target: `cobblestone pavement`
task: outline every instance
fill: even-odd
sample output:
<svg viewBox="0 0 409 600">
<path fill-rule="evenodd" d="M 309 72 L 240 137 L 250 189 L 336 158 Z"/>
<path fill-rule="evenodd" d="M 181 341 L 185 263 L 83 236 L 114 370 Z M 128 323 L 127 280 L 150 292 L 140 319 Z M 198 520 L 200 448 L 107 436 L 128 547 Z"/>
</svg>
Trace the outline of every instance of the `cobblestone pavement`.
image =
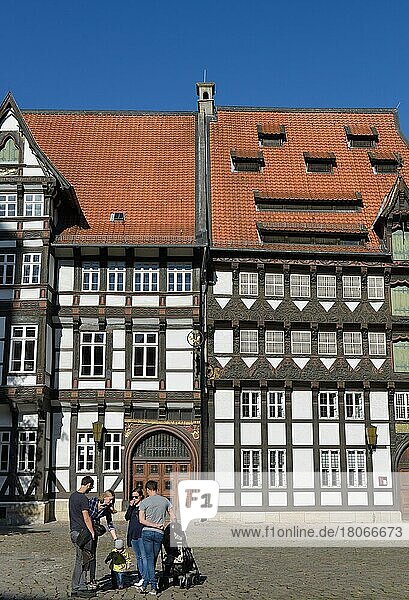
<svg viewBox="0 0 409 600">
<path fill-rule="evenodd" d="M 197 548 L 194 553 L 200 569 L 206 580 L 200 585 L 187 590 L 172 588 L 161 593 L 161 600 L 202 599 L 216 600 L 233 599 L 285 600 L 348 599 L 378 600 L 384 598 L 409 599 L 409 585 L 407 571 L 409 548 L 397 547 L 383 548 L 229 548 Z M 65 600 L 69 595 L 74 553 L 68 535 L 67 524 L 52 523 L 44 525 L 11 529 L 0 529 L 0 599 L 5 600 Z M 103 561 L 111 546 L 110 538 L 107 534 L 99 541 L 97 577 L 108 585 L 108 570 Z M 98 591 L 98 600 L 126 600 L 151 597 L 139 595 L 133 586 L 121 591 Z M 120 526 L 119 535 L 125 535 L 125 528 Z"/>
</svg>

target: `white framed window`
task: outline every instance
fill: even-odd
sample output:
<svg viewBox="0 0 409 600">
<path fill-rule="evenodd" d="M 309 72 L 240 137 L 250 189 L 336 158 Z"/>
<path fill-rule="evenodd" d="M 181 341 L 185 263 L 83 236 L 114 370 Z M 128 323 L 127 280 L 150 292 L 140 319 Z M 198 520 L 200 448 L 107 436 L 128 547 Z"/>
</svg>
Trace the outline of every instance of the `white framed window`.
<svg viewBox="0 0 409 600">
<path fill-rule="evenodd" d="M 317 297 L 323 299 L 332 299 L 336 298 L 336 275 L 318 274 L 317 277 Z"/>
<path fill-rule="evenodd" d="M 355 276 L 347 275 L 342 277 L 343 285 L 343 295 L 344 299 L 352 299 L 356 300 L 361 298 L 361 276 Z"/>
<path fill-rule="evenodd" d="M 124 262 L 110 261 L 108 262 L 107 277 L 107 285 L 108 291 L 113 292 L 121 292 L 125 291 L 126 273 L 126 268 Z"/>
<path fill-rule="evenodd" d="M 280 273 L 265 273 L 265 296 L 281 297 L 280 298 L 284 296 L 284 275 Z"/>
<path fill-rule="evenodd" d="M 41 254 L 23 254 L 22 277 L 22 284 L 39 284 L 40 280 Z"/>
<path fill-rule="evenodd" d="M 386 337 L 385 333 L 379 332 L 368 332 L 369 355 L 377 355 L 386 356 Z"/>
<path fill-rule="evenodd" d="M 347 450 L 347 458 L 348 480 L 348 487 L 359 488 L 366 487 L 367 483 L 366 468 L 366 450 Z"/>
<path fill-rule="evenodd" d="M 284 355 L 284 331 L 279 331 L 265 330 L 265 350 L 267 354 Z"/>
<path fill-rule="evenodd" d="M 261 396 L 260 391 L 245 390 L 241 392 L 241 418 L 246 419 L 259 419 L 261 416 Z"/>
<path fill-rule="evenodd" d="M 87 377 L 103 377 L 105 372 L 105 332 L 81 332 L 80 363 L 80 375 Z"/>
<path fill-rule="evenodd" d="M 100 270 L 98 262 L 84 262 L 82 266 L 82 291 L 99 291 L 100 279 Z"/>
<path fill-rule="evenodd" d="M 395 398 L 394 396 L 395 404 L 395 420 L 409 420 L 409 392 L 395 392 Z"/>
<path fill-rule="evenodd" d="M 17 194 L 0 194 L 0 217 L 13 217 L 17 216 Z"/>
<path fill-rule="evenodd" d="M 384 276 L 368 276 L 367 278 L 368 300 L 384 300 L 385 295 L 384 288 Z"/>
<path fill-rule="evenodd" d="M 192 292 L 192 264 L 173 263 L 168 265 L 167 275 L 168 285 L 168 292 Z"/>
<path fill-rule="evenodd" d="M 356 391 L 345 391 L 345 418 L 348 419 L 362 420 L 364 417 L 364 408 L 363 393 Z"/>
<path fill-rule="evenodd" d="M 10 445 L 11 439 L 11 435 L 10 431 L 0 431 L 0 472 L 9 472 Z"/>
<path fill-rule="evenodd" d="M 318 354 L 323 355 L 337 355 L 337 343 L 336 332 L 318 332 Z"/>
<path fill-rule="evenodd" d="M 340 450 L 320 450 L 320 460 L 321 482 L 321 487 L 327 488 L 340 487 L 341 483 L 340 464 Z"/>
<path fill-rule="evenodd" d="M 37 333 L 37 327 L 35 326 L 21 325 L 23 326 L 12 326 L 11 337 L 10 373 L 34 373 L 36 366 L 36 355 Z"/>
<path fill-rule="evenodd" d="M 301 274 L 291 274 L 290 279 L 290 293 L 291 297 L 304 298 L 310 297 L 310 276 Z"/>
<path fill-rule="evenodd" d="M 24 195 L 24 215 L 28 217 L 38 217 L 43 216 L 44 208 L 44 197 L 42 193 L 28 193 Z"/>
<path fill-rule="evenodd" d="M 245 296 L 258 296 L 258 274 L 253 272 L 239 272 L 239 285 L 240 295 Z"/>
<path fill-rule="evenodd" d="M 158 334 L 154 332 L 135 332 L 133 335 L 134 348 L 133 346 L 133 377 L 157 377 L 158 336 Z"/>
<path fill-rule="evenodd" d="M 258 330 L 240 330 L 240 352 L 246 354 L 258 354 Z"/>
<path fill-rule="evenodd" d="M 269 488 L 286 488 L 286 453 L 285 449 L 269 449 Z"/>
<path fill-rule="evenodd" d="M 260 450 L 247 449 L 241 451 L 241 483 L 243 488 L 261 488 L 262 484 L 261 469 L 261 455 Z"/>
<path fill-rule="evenodd" d="M 338 393 L 335 391 L 327 391 L 323 392 L 319 392 L 318 400 L 319 408 L 319 418 L 324 419 L 334 419 L 338 418 Z"/>
<path fill-rule="evenodd" d="M 121 440 L 122 434 L 118 432 L 114 433 L 106 432 L 104 436 L 104 471 L 119 471 L 121 466 Z"/>
<path fill-rule="evenodd" d="M 77 433 L 77 472 L 79 473 L 83 472 L 92 473 L 95 467 L 95 442 L 92 433 L 82 432 Z"/>
<path fill-rule="evenodd" d="M 343 337 L 344 355 L 362 355 L 362 336 L 361 332 L 343 332 Z"/>
<path fill-rule="evenodd" d="M 311 352 L 311 331 L 291 331 L 291 350 L 292 354 L 297 355 L 309 355 Z"/>
<path fill-rule="evenodd" d="M 281 419 L 285 418 L 285 395 L 284 391 L 280 390 L 273 390 L 267 392 L 268 410 L 268 419 Z"/>
<path fill-rule="evenodd" d="M 134 292 L 157 292 L 159 284 L 159 265 L 156 263 L 135 263 L 134 268 Z"/>
<path fill-rule="evenodd" d="M 18 442 L 18 471 L 20 472 L 31 473 L 35 471 L 36 459 L 37 437 L 37 431 L 19 431 Z"/>
<path fill-rule="evenodd" d="M 10 285 L 14 284 L 15 268 L 15 255 L 11 254 L 0 254 L 0 285 Z"/>
</svg>

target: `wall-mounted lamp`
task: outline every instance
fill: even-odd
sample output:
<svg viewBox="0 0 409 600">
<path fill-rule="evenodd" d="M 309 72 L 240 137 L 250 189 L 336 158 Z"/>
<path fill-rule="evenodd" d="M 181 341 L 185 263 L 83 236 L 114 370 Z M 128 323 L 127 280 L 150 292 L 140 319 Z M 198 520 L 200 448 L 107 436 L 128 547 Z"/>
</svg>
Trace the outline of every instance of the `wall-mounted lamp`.
<svg viewBox="0 0 409 600">
<path fill-rule="evenodd" d="M 376 449 L 377 441 L 377 427 L 371 424 L 369 424 L 366 428 L 366 437 L 367 443 L 370 453 L 371 453 Z"/>
<path fill-rule="evenodd" d="M 99 446 L 101 445 L 103 432 L 103 424 L 99 421 L 95 421 L 97 422 L 92 423 L 92 427 L 93 435 L 94 440 L 97 444 Z"/>
</svg>

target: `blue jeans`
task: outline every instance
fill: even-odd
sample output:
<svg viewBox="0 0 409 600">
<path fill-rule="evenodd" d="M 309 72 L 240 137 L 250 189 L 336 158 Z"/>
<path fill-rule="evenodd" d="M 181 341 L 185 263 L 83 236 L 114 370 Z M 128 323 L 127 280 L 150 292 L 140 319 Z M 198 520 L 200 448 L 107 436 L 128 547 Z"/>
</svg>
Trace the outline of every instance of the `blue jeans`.
<svg viewBox="0 0 409 600">
<path fill-rule="evenodd" d="M 145 588 L 150 582 L 152 588 L 157 589 L 157 582 L 155 576 L 155 564 L 162 544 L 163 536 L 163 532 L 158 530 L 158 531 L 143 529 L 142 534 L 142 541 L 146 556 L 145 569 L 143 573 L 144 585 Z"/>
<path fill-rule="evenodd" d="M 124 574 L 123 572 L 119 572 L 111 571 L 111 576 L 112 586 L 115 590 L 119 587 L 124 587 Z"/>
<path fill-rule="evenodd" d="M 142 538 L 132 539 L 131 542 L 132 548 L 136 558 L 137 567 L 140 577 L 143 578 L 143 574 L 146 568 L 145 566 L 146 560 L 146 556 Z"/>
</svg>

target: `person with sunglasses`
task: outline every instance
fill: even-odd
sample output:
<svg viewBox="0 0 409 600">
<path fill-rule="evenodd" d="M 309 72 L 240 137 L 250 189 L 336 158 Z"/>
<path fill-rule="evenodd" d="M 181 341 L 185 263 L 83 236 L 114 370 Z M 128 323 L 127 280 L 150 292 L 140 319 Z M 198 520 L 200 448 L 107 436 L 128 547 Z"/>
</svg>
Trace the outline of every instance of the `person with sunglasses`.
<svg viewBox="0 0 409 600">
<path fill-rule="evenodd" d="M 138 580 L 134 585 L 137 587 L 141 588 L 144 582 L 143 578 L 143 574 L 145 566 L 146 558 L 145 552 L 141 537 L 143 526 L 140 522 L 139 517 L 139 507 L 140 503 L 144 498 L 143 490 L 140 488 L 135 488 L 132 492 L 128 508 L 125 514 L 125 520 L 128 521 L 127 542 L 128 547 L 132 547 L 135 554 L 138 574 Z"/>
</svg>

